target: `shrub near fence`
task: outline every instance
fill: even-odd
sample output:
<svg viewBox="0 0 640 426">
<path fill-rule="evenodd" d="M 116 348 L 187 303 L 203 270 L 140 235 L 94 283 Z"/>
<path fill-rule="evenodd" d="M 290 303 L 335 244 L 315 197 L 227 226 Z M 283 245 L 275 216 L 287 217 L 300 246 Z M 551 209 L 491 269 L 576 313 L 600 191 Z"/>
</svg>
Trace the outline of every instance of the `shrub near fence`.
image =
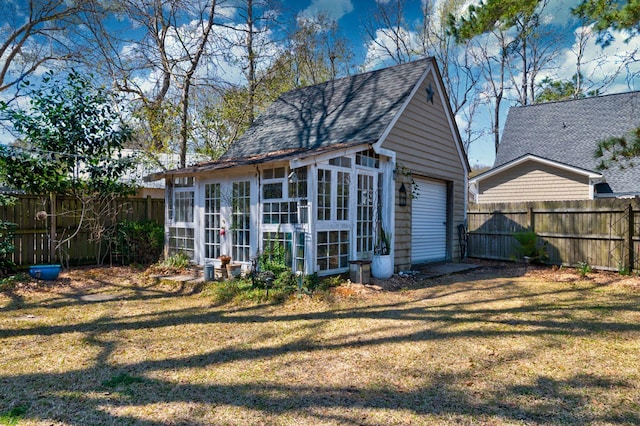
<svg viewBox="0 0 640 426">
<path fill-rule="evenodd" d="M 468 211 L 468 255 L 471 257 L 504 260 L 515 260 L 516 244 L 513 233 L 525 230 L 533 230 L 547 245 L 549 258 L 546 263 L 571 266 L 577 266 L 582 262 L 586 262 L 593 267 L 600 269 L 625 271 L 640 270 L 640 199 L 609 199 L 559 202 L 502 203 L 470 204 Z"/>
<path fill-rule="evenodd" d="M 12 222 L 17 225 L 14 232 L 15 250 L 11 259 L 20 267 L 26 267 L 30 265 L 50 262 L 50 230 L 48 218 L 37 218 L 37 213 L 42 211 L 47 212 L 52 211 L 48 197 L 28 195 L 15 195 L 16 201 L 14 205 L 0 207 L 0 219 Z M 118 208 L 117 222 L 124 221 L 141 221 L 150 220 L 164 225 L 164 200 L 148 198 L 124 198 L 114 200 Z M 87 264 L 95 264 L 100 247 L 92 240 L 89 232 L 82 230 L 64 248 L 69 257 L 70 265 Z M 68 235 L 77 227 L 78 217 L 62 212 L 78 211 L 82 208 L 76 198 L 57 197 L 55 211 L 60 213 L 56 218 L 56 231 L 59 239 L 63 236 Z"/>
</svg>

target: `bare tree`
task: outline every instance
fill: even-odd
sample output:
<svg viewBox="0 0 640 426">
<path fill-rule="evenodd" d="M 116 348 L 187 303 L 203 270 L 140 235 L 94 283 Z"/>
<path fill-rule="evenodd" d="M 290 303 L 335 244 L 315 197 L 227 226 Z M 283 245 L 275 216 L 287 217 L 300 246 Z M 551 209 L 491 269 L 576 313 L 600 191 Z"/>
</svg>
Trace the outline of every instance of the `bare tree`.
<svg viewBox="0 0 640 426">
<path fill-rule="evenodd" d="M 458 10 L 465 4 L 465 0 L 447 0 L 440 2 L 426 2 L 423 12 L 423 25 L 420 37 L 422 45 L 421 52 L 425 55 L 433 56 L 440 67 L 442 77 L 449 99 L 454 114 L 458 115 L 471 99 L 479 79 L 480 74 L 471 52 L 471 44 L 468 40 L 459 44 L 447 28 L 446 17 Z"/>
<path fill-rule="evenodd" d="M 181 31 L 176 31 L 176 37 L 184 53 L 183 61 L 186 61 L 187 65 L 186 69 L 181 79 L 182 90 L 181 91 L 181 125 L 180 132 L 181 136 L 180 151 L 180 166 L 185 168 L 188 145 L 189 111 L 189 93 L 193 83 L 194 75 L 199 65 L 209 39 L 214 23 L 216 0 L 212 0 L 211 5 L 206 5 L 199 11 L 200 19 L 197 25 L 197 33 L 202 33 L 196 38 L 195 49 L 190 46 L 193 41 L 192 37 L 185 38 Z"/>
<path fill-rule="evenodd" d="M 493 136 L 495 152 L 497 153 L 500 141 L 500 119 L 502 103 L 505 97 L 505 92 L 509 87 L 507 84 L 507 70 L 509 62 L 509 41 L 502 30 L 497 29 L 489 36 L 475 39 L 474 46 L 472 50 L 473 55 L 477 64 L 480 68 L 484 82 L 483 93 L 484 100 L 491 113 L 491 132 Z"/>
<path fill-rule="evenodd" d="M 455 115 L 467 115 L 463 119 L 471 126 L 469 122 L 475 115 L 477 105 L 462 112 L 469 102 L 478 103 L 476 99 L 472 99 L 480 74 L 479 69 L 471 53 L 471 41 L 459 43 L 448 29 L 447 20 L 449 14 L 456 13 L 467 3 L 463 0 L 451 0 L 437 1 L 431 0 L 424 2 L 422 19 L 419 25 L 410 25 L 409 20 L 405 15 L 405 0 L 396 0 L 388 2 L 377 2 L 377 11 L 363 24 L 370 48 L 376 52 L 374 60 L 387 59 L 399 64 L 422 56 L 433 56 L 438 64 L 452 110 Z M 478 139 L 477 132 L 470 130 L 464 133 L 467 138 L 464 144 L 467 150 L 472 141 Z"/>
<path fill-rule="evenodd" d="M 170 144 L 179 141 L 175 150 L 180 152 L 180 166 L 186 165 L 186 155 L 190 138 L 191 121 L 190 116 L 192 89 L 198 84 L 211 84 L 215 82 L 215 64 L 211 59 L 219 53 L 214 37 L 219 0 L 115 0 L 109 3 L 109 12 L 119 19 L 119 27 L 111 25 L 107 27 L 98 14 L 86 14 L 85 43 L 94 47 L 87 59 L 105 75 L 109 75 L 116 89 L 127 94 L 135 106 L 134 114 L 145 131 L 138 136 L 148 134 L 141 145 L 160 151 L 168 149 Z"/>
<path fill-rule="evenodd" d="M 405 0 L 392 0 L 385 2 L 376 2 L 377 8 L 368 20 L 363 20 L 362 24 L 371 45 L 377 52 L 376 59 L 382 58 L 389 59 L 397 64 L 407 62 L 421 53 L 417 51 L 417 47 L 416 39 L 413 35 L 411 29 L 404 16 Z"/>
<path fill-rule="evenodd" d="M 0 57 L 2 61 L 0 65 L 0 92 L 15 88 L 19 83 L 42 67 L 78 58 L 78 52 L 73 49 L 73 45 L 66 36 L 71 27 L 77 25 L 79 15 L 90 9 L 91 1 L 80 0 L 71 2 L 63 0 L 44 0 L 42 1 L 6 1 L 0 2 L 0 12 L 4 19 L 4 23 L 0 28 Z"/>
</svg>

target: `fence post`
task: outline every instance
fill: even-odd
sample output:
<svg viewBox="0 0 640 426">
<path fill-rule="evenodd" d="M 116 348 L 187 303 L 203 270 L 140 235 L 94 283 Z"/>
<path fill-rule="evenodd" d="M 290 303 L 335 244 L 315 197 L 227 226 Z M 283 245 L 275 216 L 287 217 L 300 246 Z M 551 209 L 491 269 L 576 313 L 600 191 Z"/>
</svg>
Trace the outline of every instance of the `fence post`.
<svg viewBox="0 0 640 426">
<path fill-rule="evenodd" d="M 145 210 L 146 216 L 146 220 L 151 220 L 152 218 L 152 202 L 151 195 L 147 195 L 146 200 L 146 208 L 145 206 L 146 212 Z"/>
<path fill-rule="evenodd" d="M 55 192 L 51 192 L 50 197 L 51 211 L 49 216 L 50 220 L 49 251 L 48 262 L 53 263 L 56 253 L 56 249 L 57 241 L 56 243 L 57 227 L 57 200 Z M 59 261 L 62 262 L 62 259 Z"/>
<path fill-rule="evenodd" d="M 534 212 L 533 207 L 528 207 L 527 220 L 527 224 L 528 230 L 535 232 L 535 225 Z"/>
<path fill-rule="evenodd" d="M 627 219 L 627 229 L 625 230 L 624 237 L 626 248 L 624 253 L 623 264 L 625 271 L 631 271 L 633 267 L 634 263 L 634 249 L 633 245 L 634 223 L 634 216 L 632 204 L 629 204 L 626 209 Z"/>
</svg>

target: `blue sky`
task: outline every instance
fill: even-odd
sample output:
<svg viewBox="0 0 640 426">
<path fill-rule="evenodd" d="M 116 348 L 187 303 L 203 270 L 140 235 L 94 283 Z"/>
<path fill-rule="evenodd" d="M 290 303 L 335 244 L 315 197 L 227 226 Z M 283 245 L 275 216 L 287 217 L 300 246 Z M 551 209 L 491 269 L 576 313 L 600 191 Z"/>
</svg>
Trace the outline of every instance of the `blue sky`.
<svg viewBox="0 0 640 426">
<path fill-rule="evenodd" d="M 321 13 L 337 20 L 341 33 L 350 40 L 355 58 L 355 65 L 359 68 L 370 69 L 393 64 L 388 58 L 380 57 L 380 52 L 374 49 L 372 43 L 366 39 L 366 33 L 363 28 L 363 21 L 370 20 L 377 7 L 377 2 L 395 2 L 395 0 L 284 0 L 284 6 L 296 15 L 311 18 Z M 632 63 L 600 88 L 599 83 L 606 77 L 614 74 L 621 67 L 620 58 L 635 50 L 636 56 L 640 59 L 640 42 L 637 38 L 627 43 L 624 42 L 625 37 L 621 35 L 605 50 L 596 44 L 595 36 L 591 35 L 585 43 L 582 71 L 585 76 L 592 80 L 601 93 L 615 93 L 633 90 L 640 90 L 640 81 L 626 79 L 628 70 L 640 73 L 640 61 Z M 546 77 L 569 80 L 576 70 L 576 53 L 581 30 L 589 30 L 581 27 L 570 15 L 570 7 L 578 4 L 579 0 L 549 0 L 545 21 L 558 29 L 556 33 L 561 39 L 560 48 L 555 59 L 539 74 L 539 79 Z M 469 159 L 471 165 L 492 165 L 494 160 L 493 141 L 491 135 L 486 134 L 470 146 Z M 242 82 L 242 73 L 238 64 L 233 62 L 219 62 L 217 71 L 226 81 L 237 83 Z M 405 0 L 405 17 L 409 24 L 418 24 L 421 18 L 422 0 Z M 472 122 L 474 130 L 487 133 L 490 129 L 489 110 L 481 107 Z M 506 118 L 509 105 L 514 103 L 515 93 L 508 91 L 501 113 L 501 126 Z M 139 83 L 150 90 L 155 86 L 153 70 L 147 75 L 141 75 Z M 225 10 L 229 15 L 232 25 L 242 26 L 242 21 L 235 22 L 233 2 L 228 2 Z M 461 131 L 467 124 L 464 114 L 459 114 L 457 119 Z M 125 45 L 121 51 L 122 55 L 136 54 Z M 8 142 L 9 137 L 0 133 L 0 141 Z M 184 23 L 180 30 L 189 30 L 189 23 Z M 431 0 L 439 4 L 442 0 Z M 4 23 L 0 16 L 0 26 Z M 145 50 L 138 47 L 138 52 Z M 481 92 L 480 97 L 487 95 Z"/>
<path fill-rule="evenodd" d="M 631 52 L 640 53 L 640 42 L 637 38 L 624 43 L 624 34 L 618 34 L 614 43 L 605 49 L 597 45 L 594 33 L 586 39 L 582 62 L 582 73 L 594 82 L 593 88 L 598 88 L 602 94 L 622 92 L 632 90 L 640 90 L 640 85 L 635 79 L 629 80 L 627 72 L 640 72 L 640 63 L 635 62 L 620 70 L 622 63 L 620 58 Z M 352 41 L 357 62 L 360 66 L 368 55 L 374 55 L 366 42 L 362 23 L 376 8 L 376 0 L 312 0 L 308 1 L 292 1 L 286 2 L 306 17 L 322 12 L 338 20 L 342 33 Z M 550 0 L 546 10 L 545 21 L 555 29 L 555 36 L 560 38 L 559 48 L 556 59 L 539 75 L 539 80 L 547 76 L 556 79 L 569 79 L 576 71 L 577 53 L 579 50 L 580 34 L 588 33 L 588 28 L 583 28 L 570 12 L 570 8 L 578 4 L 580 0 Z M 469 159 L 471 166 L 492 165 L 494 160 L 493 141 L 491 135 L 487 135 L 472 144 L 469 150 Z M 422 0 L 408 0 L 404 10 L 408 21 L 421 19 L 421 10 Z M 491 127 L 487 111 L 481 111 L 474 119 L 474 127 L 480 130 L 487 130 Z M 514 93 L 507 93 L 507 98 L 501 111 L 501 127 L 506 117 L 509 105 L 513 105 Z M 605 85 L 599 84 L 619 70 L 619 74 Z M 461 128 L 466 124 L 459 116 L 458 123 Z M 396 0 L 380 0 L 388 2 Z"/>
</svg>

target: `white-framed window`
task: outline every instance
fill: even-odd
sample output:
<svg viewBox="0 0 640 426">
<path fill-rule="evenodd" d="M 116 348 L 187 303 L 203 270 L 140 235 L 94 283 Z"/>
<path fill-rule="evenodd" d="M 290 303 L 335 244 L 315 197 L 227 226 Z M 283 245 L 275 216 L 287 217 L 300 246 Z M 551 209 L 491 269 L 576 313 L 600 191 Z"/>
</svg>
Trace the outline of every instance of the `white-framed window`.
<svg viewBox="0 0 640 426">
<path fill-rule="evenodd" d="M 169 254 L 172 255 L 182 253 L 193 259 L 194 255 L 195 241 L 194 228 L 176 227 L 169 227 Z"/>
<path fill-rule="evenodd" d="M 274 232 L 262 232 L 262 248 L 263 254 L 272 260 L 281 260 L 289 267 L 293 268 L 293 232 L 283 232 L 278 231 Z"/>
<path fill-rule="evenodd" d="M 349 204 L 350 182 L 350 172 L 337 171 L 337 188 L 336 195 L 337 199 L 336 206 L 336 219 L 339 221 L 345 221 L 349 219 Z"/>
<path fill-rule="evenodd" d="M 251 202 L 250 195 L 250 181 L 237 181 L 232 184 L 232 255 L 233 261 L 243 262 L 247 262 L 251 260 L 250 247 L 251 220 L 250 213 Z"/>
<path fill-rule="evenodd" d="M 368 149 L 370 150 L 357 152 L 355 157 L 356 161 L 356 165 L 364 167 L 379 169 L 380 165 L 380 156 L 372 149 Z"/>
<path fill-rule="evenodd" d="M 222 224 L 221 209 L 222 205 L 221 188 L 221 183 L 211 183 L 205 185 L 205 209 L 204 213 L 205 225 L 205 258 L 212 259 L 221 256 L 221 232 Z"/>
<path fill-rule="evenodd" d="M 371 254 L 374 248 L 374 234 L 378 200 L 376 194 L 375 177 L 371 174 L 359 172 L 357 176 L 357 204 L 356 208 L 357 212 L 356 235 L 356 250 L 359 256 Z"/>
<path fill-rule="evenodd" d="M 332 185 L 332 170 L 319 168 L 318 170 L 317 187 L 317 219 L 320 221 L 326 221 L 331 220 L 331 209 L 332 193 L 331 189 Z"/>
<path fill-rule="evenodd" d="M 336 231 L 319 231 L 316 233 L 317 245 L 317 262 L 318 270 L 322 272 L 340 271 L 348 267 L 349 251 L 349 230 L 338 230 Z"/>
<path fill-rule="evenodd" d="M 349 220 L 349 202 L 351 179 L 351 173 L 350 171 L 327 167 L 318 169 L 317 215 L 318 221 L 332 221 L 345 222 Z"/>
<path fill-rule="evenodd" d="M 293 224 L 298 223 L 299 219 L 298 204 L 307 206 L 307 171 L 306 167 L 295 169 L 290 173 L 287 167 L 275 167 L 277 168 L 266 169 L 262 171 L 262 223 L 267 225 L 272 224 Z M 302 215 L 304 220 L 306 215 Z"/>
<path fill-rule="evenodd" d="M 194 220 L 194 202 L 195 198 L 194 179 L 193 177 L 178 177 L 173 180 L 171 188 L 172 198 L 171 203 L 171 207 L 169 210 L 169 219 L 173 220 L 174 223 L 192 223 Z"/>
</svg>

